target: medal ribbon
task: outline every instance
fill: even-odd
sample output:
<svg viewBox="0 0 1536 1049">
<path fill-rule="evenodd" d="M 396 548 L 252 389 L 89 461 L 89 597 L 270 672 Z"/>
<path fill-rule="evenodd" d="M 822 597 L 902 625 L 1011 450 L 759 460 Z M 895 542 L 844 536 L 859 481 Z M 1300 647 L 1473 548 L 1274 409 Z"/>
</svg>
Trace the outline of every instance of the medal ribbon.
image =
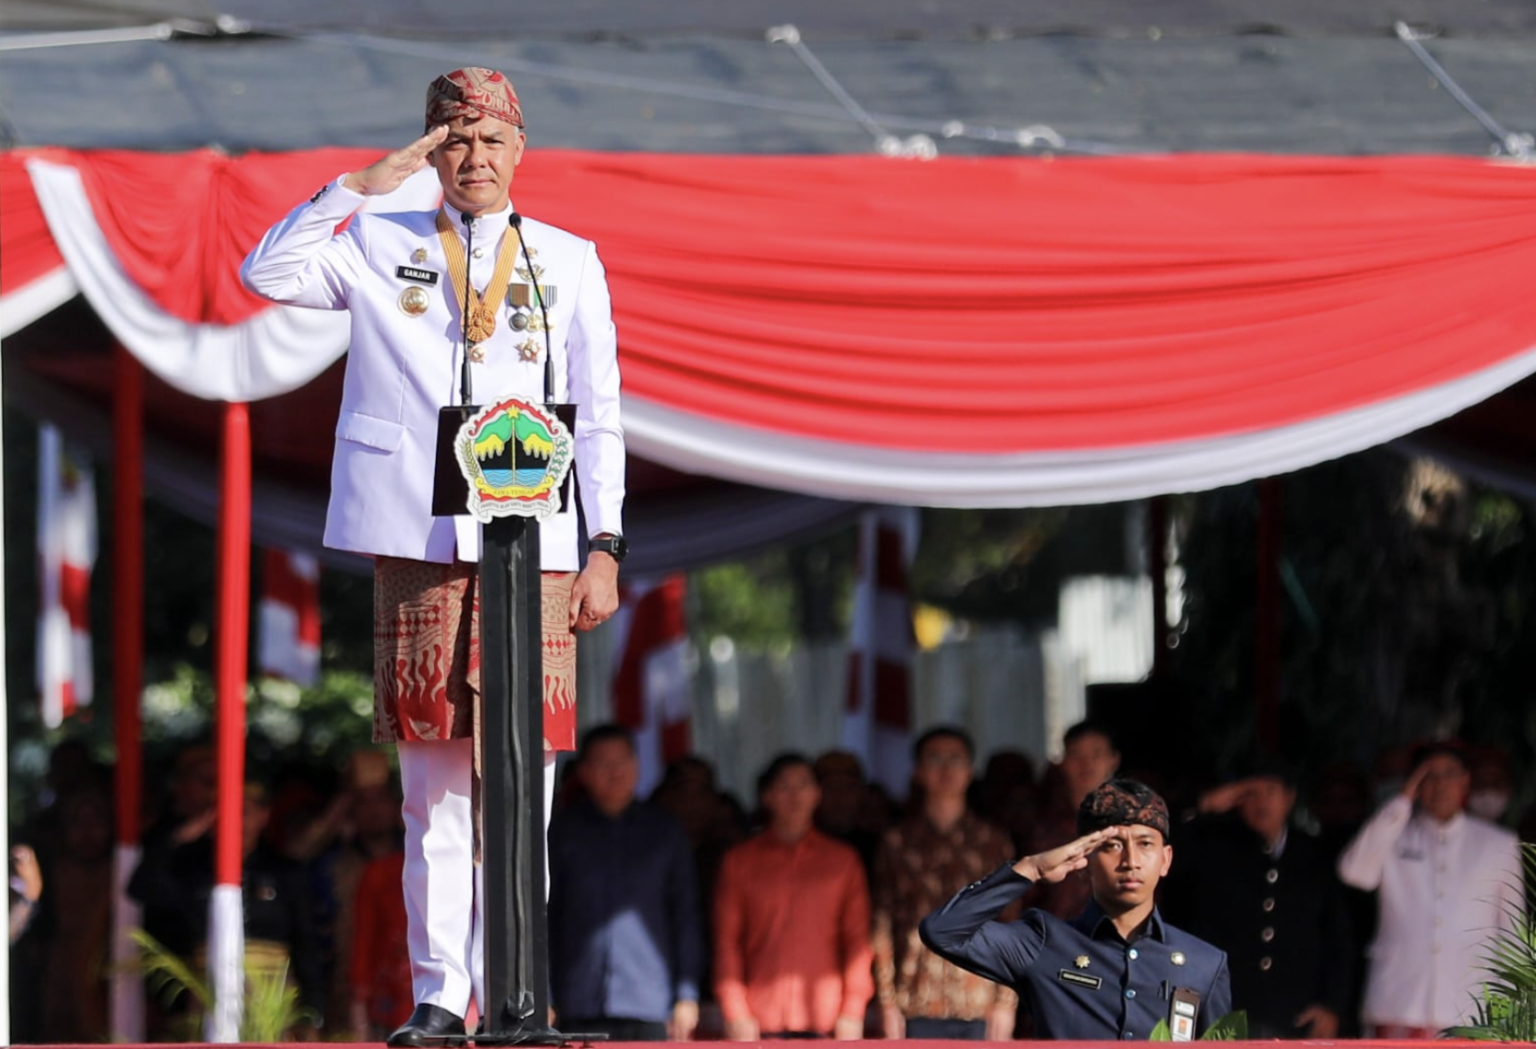
<svg viewBox="0 0 1536 1049">
<path fill-rule="evenodd" d="M 507 294 L 515 268 L 520 238 L 516 230 L 508 228 L 502 238 L 493 275 L 483 295 L 475 290 L 469 280 L 468 263 L 463 243 L 449 220 L 445 209 L 440 208 L 436 217 L 436 228 L 445 253 L 450 280 L 455 293 L 453 305 L 456 311 L 461 311 L 467 294 L 469 305 L 469 316 L 464 326 L 467 340 L 471 347 L 485 341 L 495 332 L 497 307 Z"/>
</svg>

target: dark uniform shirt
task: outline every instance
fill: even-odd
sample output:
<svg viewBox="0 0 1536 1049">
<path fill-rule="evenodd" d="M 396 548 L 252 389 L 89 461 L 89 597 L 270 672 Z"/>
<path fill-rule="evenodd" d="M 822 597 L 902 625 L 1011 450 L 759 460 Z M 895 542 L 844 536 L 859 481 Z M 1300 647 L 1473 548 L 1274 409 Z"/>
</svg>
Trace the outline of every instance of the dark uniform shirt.
<svg viewBox="0 0 1536 1049">
<path fill-rule="evenodd" d="M 1356 954 L 1342 888 L 1335 877 L 1329 857 L 1315 840 L 1295 830 L 1288 831 L 1278 856 L 1266 850 L 1264 843 L 1240 821 L 1230 817 L 1200 818 L 1180 830 L 1180 861 L 1164 886 L 1163 909 L 1192 932 L 1228 952 L 1235 1004 L 1247 1014 L 1251 1038 L 1300 1037 L 1295 1018 L 1310 1006 L 1323 1005 L 1345 1018 L 1350 1008 Z"/>
<path fill-rule="evenodd" d="M 994 980 L 1014 986 L 1032 1008 L 1038 1037 L 1057 1039 L 1094 1040 L 1111 1039 L 1146 1040 L 1159 1020 L 1169 1020 L 1173 991 L 1182 988 L 1200 995 L 1195 1031 L 1202 1033 L 1232 1009 L 1225 953 L 1163 921 L 1155 909 L 1142 934 L 1128 944 L 1095 902 L 1070 923 L 1034 908 L 1013 923 L 997 923 L 992 919 L 1033 884 L 1007 865 L 955 895 L 943 908 L 923 920 L 920 931 L 925 944 L 949 961 Z"/>
<path fill-rule="evenodd" d="M 554 818 L 548 831 L 550 884 L 548 903 L 550 970 L 554 1006 L 562 1016 L 588 1019 L 613 1018 L 658 1022 L 668 1020 L 676 1001 L 698 1001 L 703 964 L 704 944 L 691 849 L 684 828 L 670 814 L 647 803 L 634 802 L 616 817 L 609 817 L 585 800 Z"/>
</svg>

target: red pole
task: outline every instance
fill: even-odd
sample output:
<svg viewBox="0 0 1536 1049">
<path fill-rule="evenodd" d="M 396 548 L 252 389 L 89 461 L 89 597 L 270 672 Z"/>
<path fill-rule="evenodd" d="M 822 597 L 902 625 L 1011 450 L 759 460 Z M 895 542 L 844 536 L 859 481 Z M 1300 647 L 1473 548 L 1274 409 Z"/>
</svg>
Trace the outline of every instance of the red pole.
<svg viewBox="0 0 1536 1049">
<path fill-rule="evenodd" d="M 209 1042 L 238 1042 L 244 994 L 244 962 L 241 882 L 242 860 L 242 812 L 244 789 L 245 701 L 248 665 L 251 486 L 251 446 L 247 406 L 232 402 L 224 408 L 218 533 L 215 674 L 217 782 L 218 800 L 215 847 L 215 884 L 210 902 L 208 954 L 214 1006 L 206 1020 L 205 1036 Z"/>
<path fill-rule="evenodd" d="M 215 664 L 216 738 L 218 802 L 215 878 L 218 885 L 239 886 L 242 863 L 241 821 L 244 783 L 245 693 L 248 676 L 248 652 L 250 568 L 251 446 L 247 406 L 242 403 L 226 404 L 223 421 L 221 485 L 217 543 L 217 607 Z"/>
<path fill-rule="evenodd" d="M 143 656 L 143 470 L 142 461 L 143 373 L 137 362 L 120 343 L 115 348 L 113 559 L 113 669 L 114 725 L 117 756 L 116 779 L 116 824 L 119 844 L 137 846 L 140 835 L 142 780 L 142 756 L 140 706 Z"/>
<path fill-rule="evenodd" d="M 114 345 L 114 495 L 112 520 L 113 568 L 113 708 L 116 751 L 115 793 L 118 848 L 114 863 L 111 1017 L 111 1032 L 117 1040 L 143 1040 L 143 983 L 131 963 L 138 957 L 130 931 L 143 924 L 137 907 L 127 898 L 126 885 L 137 863 L 141 826 L 143 768 L 141 714 L 144 619 L 143 526 L 143 373 L 139 364 L 121 344 Z"/>
<path fill-rule="evenodd" d="M 1148 501 L 1146 524 L 1146 538 L 1148 553 L 1148 569 L 1151 579 L 1153 603 L 1153 644 L 1151 677 L 1155 680 L 1165 679 L 1168 671 L 1169 647 L 1169 625 L 1167 619 L 1167 533 L 1168 529 L 1167 500 L 1165 496 L 1155 496 Z"/>
<path fill-rule="evenodd" d="M 1261 753 L 1272 754 L 1278 752 L 1280 740 L 1280 621 L 1281 615 L 1280 566 L 1283 532 L 1283 483 L 1278 477 L 1259 480 L 1259 515 L 1257 545 L 1255 691 L 1258 745 Z"/>
</svg>

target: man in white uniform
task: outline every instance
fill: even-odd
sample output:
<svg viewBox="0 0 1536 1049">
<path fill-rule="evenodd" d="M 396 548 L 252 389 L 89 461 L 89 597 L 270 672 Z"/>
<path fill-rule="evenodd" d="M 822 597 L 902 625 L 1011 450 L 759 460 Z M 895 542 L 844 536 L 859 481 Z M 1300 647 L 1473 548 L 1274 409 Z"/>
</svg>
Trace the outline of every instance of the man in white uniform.
<svg viewBox="0 0 1536 1049">
<path fill-rule="evenodd" d="M 416 1010 L 388 1044 L 462 1043 L 470 995 L 483 1002 L 483 903 L 475 845 L 479 654 L 476 572 L 480 535 L 474 519 L 435 517 L 430 513 L 439 409 L 461 402 L 461 373 L 467 356 L 475 404 L 506 398 L 574 403 L 576 477 L 589 538 L 581 572 L 574 507 L 541 525 L 546 773 L 555 750 L 574 749 L 574 630 L 589 630 L 616 611 L 618 564 L 626 552 L 621 523 L 625 465 L 615 336 L 604 272 L 592 244 L 558 228 L 515 217 L 509 189 L 526 144 L 520 102 L 505 75 L 469 67 L 438 77 L 427 90 L 426 134 L 414 143 L 326 186 L 269 231 L 241 269 L 246 287 L 275 302 L 350 312 L 352 334 L 335 448 L 325 543 L 375 557 L 375 739 L 398 743 L 407 833 L 404 886 Z M 442 185 L 443 204 L 429 211 L 360 212 L 368 198 L 388 194 L 429 165 Z M 552 355 L 554 389 L 545 391 L 546 354 Z"/>
<path fill-rule="evenodd" d="M 1522 911 L 1523 884 L 1515 834 L 1463 812 L 1471 783 L 1463 749 L 1452 742 L 1423 746 L 1415 755 L 1414 770 L 1400 795 L 1391 799 L 1364 825 L 1339 859 L 1339 878 L 1358 889 L 1378 891 L 1378 933 L 1372 946 L 1362 1017 L 1365 1037 L 1392 1040 L 1435 1037 L 1440 1030 L 1469 1020 L 1484 977 L 1479 970 L 1489 937 L 1511 926 L 1511 916 Z"/>
</svg>

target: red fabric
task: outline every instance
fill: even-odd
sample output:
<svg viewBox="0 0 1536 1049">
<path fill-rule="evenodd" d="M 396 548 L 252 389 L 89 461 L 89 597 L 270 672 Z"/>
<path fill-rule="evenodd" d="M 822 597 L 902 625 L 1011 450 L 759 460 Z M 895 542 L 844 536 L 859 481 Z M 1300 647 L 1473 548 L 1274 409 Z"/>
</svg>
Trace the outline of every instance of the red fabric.
<svg viewBox="0 0 1536 1049">
<path fill-rule="evenodd" d="M 629 394 L 711 418 L 870 446 L 996 453 L 1174 441 L 1269 429 L 1437 385 L 1536 346 L 1536 170 L 1469 159 L 1216 156 L 1050 160 L 1019 158 L 904 163 L 876 157 L 725 157 L 586 153 L 530 151 L 513 187 L 519 209 L 596 239 L 610 274 Z M 94 209 L 125 270 L 167 311 L 181 318 L 232 324 L 260 307 L 237 283 L 238 262 L 269 224 L 324 182 L 375 157 L 372 151 L 324 150 L 290 155 L 57 153 L 81 169 Z M 12 258 L 13 232 L 6 222 L 4 256 Z"/>
<path fill-rule="evenodd" d="M 672 575 L 647 591 L 638 599 L 632 614 L 620 664 L 613 678 L 613 699 L 615 722 L 631 729 L 640 729 L 647 721 L 645 689 L 645 664 L 648 657 L 662 646 L 686 637 L 683 596 L 685 581 L 682 575 Z"/>
<path fill-rule="evenodd" d="M 48 229 L 25 165 L 27 154 L 0 152 L 0 247 L 0 295 L 7 295 L 64 266 L 64 261 Z"/>
<path fill-rule="evenodd" d="M 263 579 L 264 599 L 292 608 L 297 618 L 295 643 L 317 649 L 321 640 L 319 601 L 319 582 L 317 578 L 308 578 L 294 569 L 289 552 L 285 550 L 266 549 L 263 556 Z"/>
<path fill-rule="evenodd" d="M 90 626 L 89 613 L 91 566 L 66 563 L 60 566 L 60 603 L 67 614 L 71 626 L 77 631 L 89 631 Z"/>
<path fill-rule="evenodd" d="M 402 888 L 404 852 L 397 852 L 369 863 L 363 872 L 356 891 L 349 981 L 352 1001 L 364 1002 L 369 1024 L 375 1028 L 392 1031 L 410 1017 L 413 1007 L 413 999 L 407 939 L 407 919 Z M 354 1032 L 357 1036 L 366 1037 L 367 1032 Z"/>
<path fill-rule="evenodd" d="M 221 447 L 221 473 L 217 543 L 215 669 L 214 673 L 217 768 L 217 819 L 215 835 L 215 883 L 220 886 L 239 886 L 242 867 L 242 829 L 245 763 L 245 695 L 248 679 L 249 586 L 251 514 L 251 437 L 247 405 L 239 403 L 224 405 Z"/>
</svg>

